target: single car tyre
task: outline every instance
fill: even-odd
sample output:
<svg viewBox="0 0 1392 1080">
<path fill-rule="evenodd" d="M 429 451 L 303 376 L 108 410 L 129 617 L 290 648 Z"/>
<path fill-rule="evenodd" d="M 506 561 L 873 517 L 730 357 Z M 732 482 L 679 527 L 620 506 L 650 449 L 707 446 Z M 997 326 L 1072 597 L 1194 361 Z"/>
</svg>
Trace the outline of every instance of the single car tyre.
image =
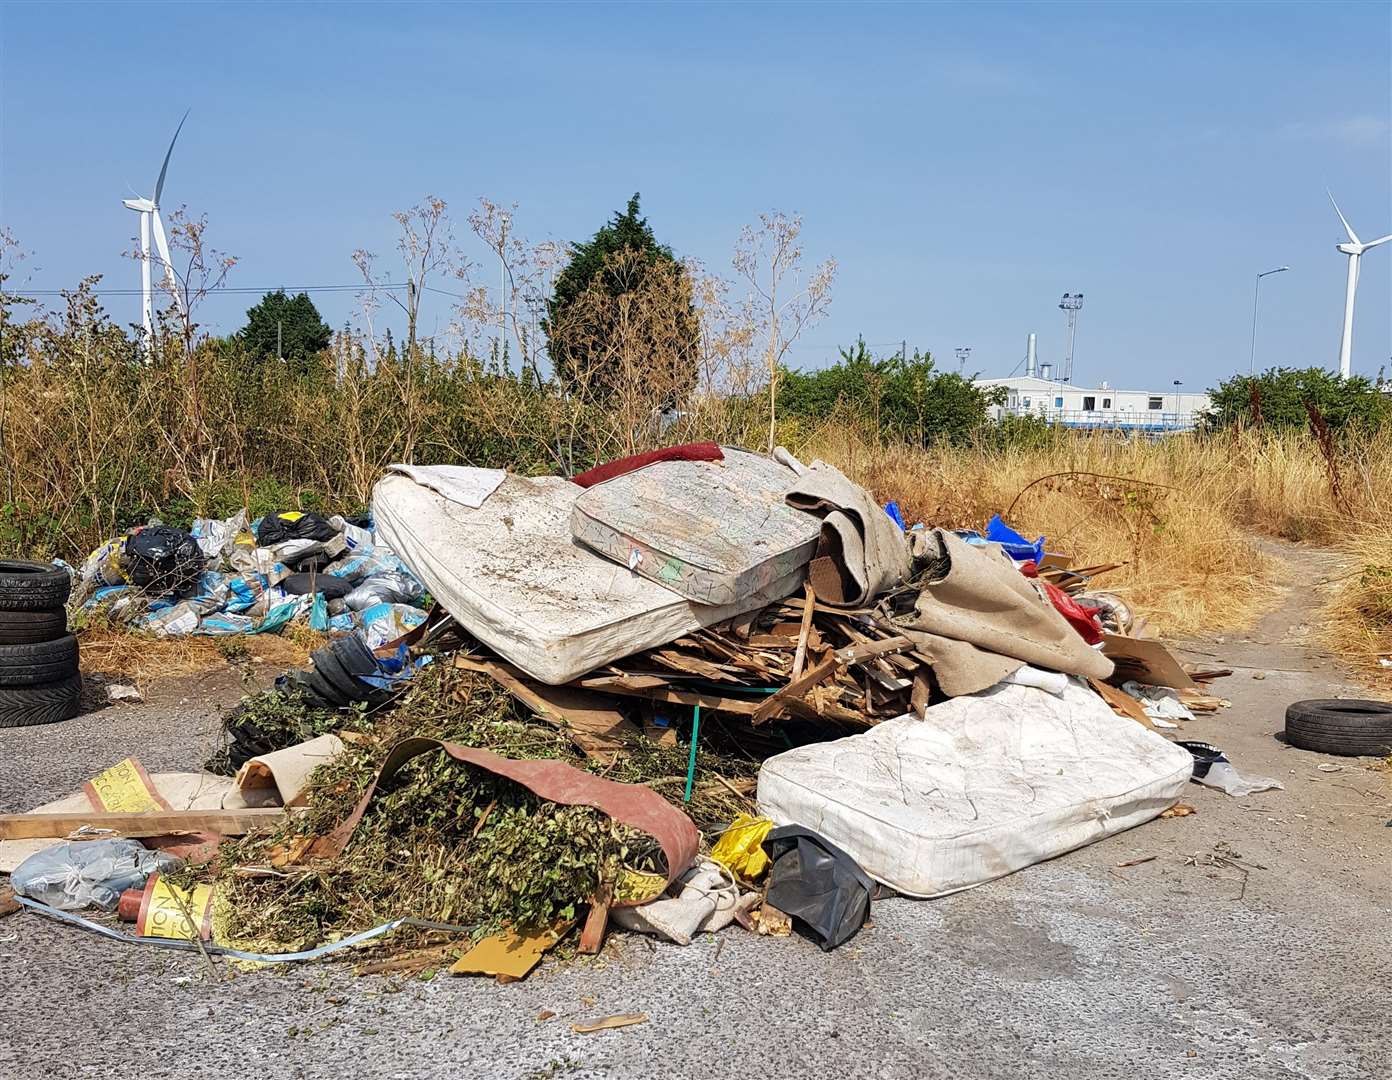
<svg viewBox="0 0 1392 1080">
<path fill-rule="evenodd" d="M 1392 703 L 1362 699 L 1314 699 L 1292 703 L 1286 710 L 1285 740 L 1288 744 L 1304 750 L 1343 756 L 1392 756 Z"/>
<path fill-rule="evenodd" d="M 38 643 L 55 640 L 68 634 L 66 610 L 61 607 L 42 611 L 14 611 L 0 609 L 0 646 Z"/>
<path fill-rule="evenodd" d="M 55 640 L 43 642 L 0 646 L 0 687 L 25 686 L 57 682 L 79 673 L 79 656 L 77 639 L 69 634 Z"/>
<path fill-rule="evenodd" d="M 63 607 L 67 602 L 71 589 L 71 578 L 66 570 L 44 563 L 19 560 L 0 560 L 0 611 L 44 611 Z"/>
<path fill-rule="evenodd" d="M 0 686 L 0 728 L 33 726 L 69 720 L 79 714 L 82 686 L 81 675 L 75 674 L 53 682 L 22 686 Z"/>
</svg>

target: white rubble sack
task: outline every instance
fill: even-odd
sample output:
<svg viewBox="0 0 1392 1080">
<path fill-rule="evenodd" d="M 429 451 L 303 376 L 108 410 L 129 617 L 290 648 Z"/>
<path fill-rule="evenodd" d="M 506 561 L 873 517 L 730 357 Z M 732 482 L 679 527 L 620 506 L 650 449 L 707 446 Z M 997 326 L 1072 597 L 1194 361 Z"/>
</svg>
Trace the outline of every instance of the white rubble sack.
<svg viewBox="0 0 1392 1080">
<path fill-rule="evenodd" d="M 779 824 L 799 824 L 818 832 L 850 854 L 871 877 L 907 895 L 926 898 L 969 888 L 1088 844 L 1151 819 L 1177 802 L 1192 773 L 1191 753 L 1130 720 L 1117 717 L 1097 695 L 1072 678 L 1061 697 L 1036 688 L 1005 683 L 928 708 L 924 720 L 905 715 L 848 738 L 800 747 L 766 760 L 758 777 L 758 811 Z"/>
<path fill-rule="evenodd" d="M 710 606 L 693 603 L 578 544 L 571 536 L 572 505 L 584 489 L 560 477 L 525 478 L 509 475 L 479 508 L 468 508 L 405 475 L 388 473 L 373 489 L 372 510 L 377 532 L 443 608 L 475 636 L 531 676 L 547 684 L 562 684 L 622 657 L 669 642 L 698 629 L 762 607 L 793 592 L 802 583 L 802 569 L 731 605 Z"/>
<path fill-rule="evenodd" d="M 683 873 L 670 889 L 676 893 L 636 907 L 614 908 L 609 915 L 615 923 L 627 929 L 659 935 L 679 945 L 689 945 L 694 935 L 703 931 L 718 931 L 733 922 L 739 913 L 749 910 L 761 899 L 757 892 L 742 893 L 729 871 L 708 858 Z"/>
</svg>

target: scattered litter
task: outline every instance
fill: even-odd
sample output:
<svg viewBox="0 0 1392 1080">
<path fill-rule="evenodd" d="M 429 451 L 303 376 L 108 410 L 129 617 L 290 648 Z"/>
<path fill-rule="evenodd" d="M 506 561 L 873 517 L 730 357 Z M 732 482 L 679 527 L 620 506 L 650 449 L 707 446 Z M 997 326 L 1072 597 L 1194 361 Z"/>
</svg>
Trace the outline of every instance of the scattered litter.
<svg viewBox="0 0 1392 1080">
<path fill-rule="evenodd" d="M 1122 691 L 1130 695 L 1141 703 L 1141 707 L 1154 723 L 1156 727 L 1167 728 L 1177 728 L 1176 720 L 1193 720 L 1194 715 L 1180 698 L 1179 693 L 1166 686 L 1145 686 L 1137 682 L 1124 682 L 1121 687 Z"/>
<path fill-rule="evenodd" d="M 1187 804 L 1177 804 L 1164 811 L 1159 815 L 1162 818 L 1180 818 L 1194 815 L 1198 812 L 1196 808 Z"/>
<path fill-rule="evenodd" d="M 1186 866 L 1236 869 L 1241 875 L 1241 890 L 1235 900 L 1244 898 L 1251 870 L 1266 870 L 1265 866 L 1247 861 L 1225 841 L 1220 841 L 1214 845 L 1212 852 L 1195 853 L 1185 857 L 1184 862 Z"/>
<path fill-rule="evenodd" d="M 756 817 L 740 813 L 711 848 L 711 859 L 722 865 L 746 882 L 758 882 L 768 870 L 771 861 L 761 845 L 774 824 L 769 818 Z"/>
<path fill-rule="evenodd" d="M 479 941 L 454 963 L 449 970 L 452 975 L 476 974 L 496 977 L 500 983 L 521 980 L 536 967 L 545 952 L 554 947 L 574 923 L 564 922 L 551 927 L 523 933 L 509 930 L 490 935 Z"/>
<path fill-rule="evenodd" d="M 1176 741 L 1177 745 L 1189 751 L 1193 757 L 1192 779 L 1205 786 L 1215 788 L 1235 797 L 1242 797 L 1264 791 L 1283 789 L 1283 785 L 1274 779 L 1259 777 L 1244 778 L 1233 766 L 1222 750 L 1208 743 L 1196 741 Z"/>
<path fill-rule="evenodd" d="M 126 889 L 120 896 L 117 908 L 118 916 L 124 921 L 136 923 L 136 934 L 143 937 L 158 937 L 192 941 L 196 939 L 212 940 L 214 889 L 210 884 L 196 884 L 191 890 L 182 888 L 168 881 L 161 872 L 154 872 L 141 888 Z"/>
<path fill-rule="evenodd" d="M 824 951 L 834 949 L 857 934 L 869 917 L 874 884 L 849 855 L 817 833 L 797 825 L 787 825 L 771 831 L 763 842 L 771 863 L 766 903 L 791 917 L 808 930 Z"/>
<path fill-rule="evenodd" d="M 614 909 L 609 915 L 617 924 L 627 929 L 656 934 L 678 945 L 688 946 L 696 933 L 717 931 L 735 921 L 738 911 L 750 909 L 760 899 L 757 893 L 741 893 L 729 870 L 713 860 L 705 860 L 686 872 L 671 887 L 677 893 L 635 907 Z"/>
<path fill-rule="evenodd" d="M 571 1023 L 571 1031 L 578 1034 L 591 1033 L 641 1024 L 649 1021 L 646 1013 L 635 1013 L 631 1014 L 618 1014 L 587 1023 Z"/>
<path fill-rule="evenodd" d="M 109 684 L 105 687 L 108 702 L 113 703 L 128 702 L 137 703 L 143 701 L 143 696 L 136 686 L 122 684 Z"/>
</svg>

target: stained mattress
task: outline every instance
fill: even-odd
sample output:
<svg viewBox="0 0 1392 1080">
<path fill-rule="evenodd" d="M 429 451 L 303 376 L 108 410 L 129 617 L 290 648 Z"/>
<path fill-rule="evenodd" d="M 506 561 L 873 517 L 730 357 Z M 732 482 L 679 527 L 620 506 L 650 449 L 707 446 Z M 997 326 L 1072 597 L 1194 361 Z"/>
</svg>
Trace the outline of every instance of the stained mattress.
<svg viewBox="0 0 1392 1080">
<path fill-rule="evenodd" d="M 800 747 L 766 760 L 758 776 L 758 810 L 779 824 L 797 823 L 818 832 L 849 853 L 870 876 L 909 896 L 930 897 L 965 889 L 1085 845 L 1155 817 L 1176 802 L 1193 772 L 1190 752 L 1128 719 L 1117 717 L 1099 697 L 1073 678 L 1060 696 L 1032 686 L 1004 684 L 928 708 L 923 719 L 905 715 L 848 738 Z"/>
<path fill-rule="evenodd" d="M 798 478 L 793 470 L 769 457 L 725 447 L 723 461 L 668 461 L 655 463 L 590 487 L 575 501 L 571 515 L 571 533 L 577 541 L 690 600 L 707 605 L 732 605 L 803 569 L 815 553 L 821 526 L 819 517 L 786 505 L 785 492 Z"/>
<path fill-rule="evenodd" d="M 698 605 L 579 544 L 571 536 L 571 507 L 585 490 L 559 477 L 529 479 L 508 475 L 478 509 L 462 505 L 406 475 L 386 475 L 373 489 L 372 510 L 378 534 L 427 588 L 433 597 L 471 633 L 532 677 L 549 684 L 562 684 L 622 657 L 660 644 L 787 596 L 801 584 L 800 571 L 730 605 Z"/>
</svg>

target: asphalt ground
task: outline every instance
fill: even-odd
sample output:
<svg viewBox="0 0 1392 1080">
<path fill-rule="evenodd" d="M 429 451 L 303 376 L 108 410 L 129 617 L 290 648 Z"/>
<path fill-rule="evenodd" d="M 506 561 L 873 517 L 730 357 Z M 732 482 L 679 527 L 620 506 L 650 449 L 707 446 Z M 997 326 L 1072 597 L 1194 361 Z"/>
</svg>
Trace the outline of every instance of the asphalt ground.
<svg viewBox="0 0 1392 1080">
<path fill-rule="evenodd" d="M 1234 707 L 1184 725 L 1182 735 L 1222 745 L 1241 772 L 1278 777 L 1286 788 L 1238 799 L 1192 784 L 1186 796 L 1196 815 L 1157 821 L 970 891 L 934 901 L 889 900 L 875 904 L 872 926 L 831 954 L 802 938 L 759 938 L 734 927 L 684 948 L 613 933 L 600 957 L 545 963 L 528 980 L 507 987 L 475 978 L 355 977 L 349 963 L 317 963 L 242 974 L 188 955 L 117 943 L 25 912 L 0 920 L 0 1077 L 278 1078 L 283 1077 L 880 1077 L 1236 1078 L 1386 1079 L 1392 1070 L 1392 784 L 1374 763 L 1298 752 L 1275 738 L 1290 700 L 1361 693 L 1308 638 L 1305 597 L 1295 594 L 1251 633 L 1189 645 L 1191 658 L 1232 666 L 1236 673 L 1216 686 Z M 196 767 L 214 743 L 218 714 L 243 689 L 235 671 L 221 670 L 155 685 L 144 704 L 104 708 L 52 727 L 0 731 L 0 811 L 18 811 L 67 793 L 102 768 L 134 753 L 151 772 Z M 646 1023 L 594 1034 L 574 1034 L 570 1025 L 621 1013 L 644 1013 Z"/>
</svg>

